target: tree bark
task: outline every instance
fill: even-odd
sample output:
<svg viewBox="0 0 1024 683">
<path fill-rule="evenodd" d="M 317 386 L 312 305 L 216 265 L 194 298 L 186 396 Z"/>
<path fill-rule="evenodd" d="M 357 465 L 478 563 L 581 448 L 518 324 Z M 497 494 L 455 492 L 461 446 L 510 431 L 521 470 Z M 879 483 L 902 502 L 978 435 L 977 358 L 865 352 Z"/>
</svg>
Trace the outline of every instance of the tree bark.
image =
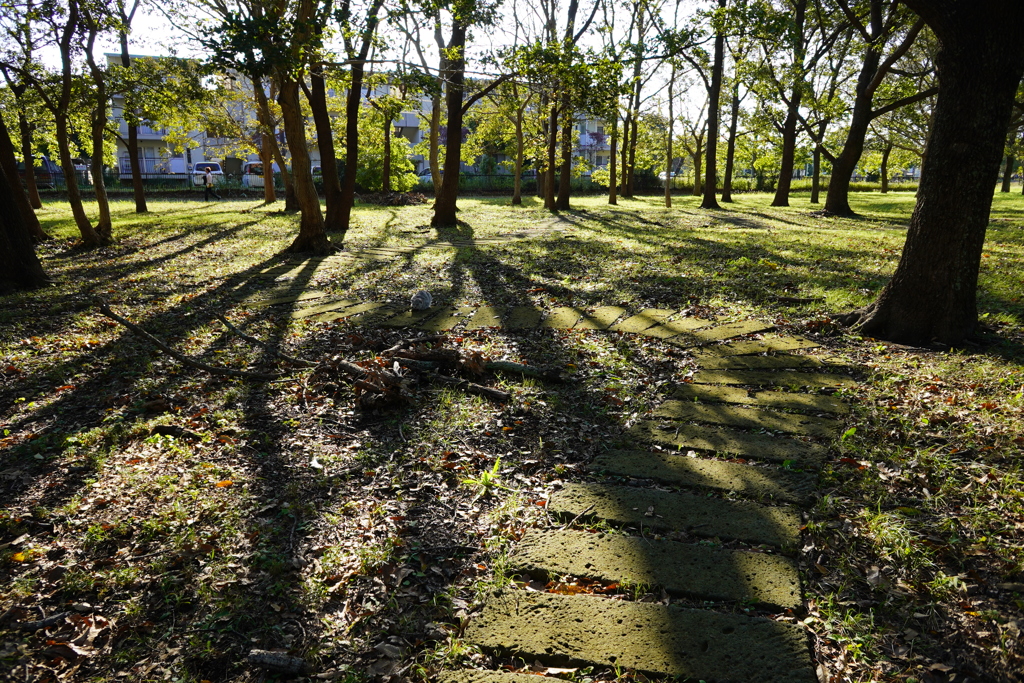
<svg viewBox="0 0 1024 683">
<path fill-rule="evenodd" d="M 545 168 L 544 191 L 544 208 L 550 210 L 555 210 L 556 192 L 556 187 L 555 183 L 556 175 L 557 136 L 558 132 L 558 105 L 552 102 L 547 124 L 547 152 Z"/>
<path fill-rule="evenodd" d="M 812 182 L 810 200 L 811 205 L 820 203 L 820 185 L 821 175 L 820 171 L 821 155 L 821 144 L 815 144 L 812 157 L 813 169 Z"/>
<path fill-rule="evenodd" d="M 132 178 L 133 196 L 137 213 L 148 213 L 148 208 L 143 181 L 139 156 L 138 137 L 138 127 L 133 123 L 134 117 L 134 111 L 131 117 L 123 117 L 127 127 L 127 150 Z M 127 71 L 131 65 L 127 31 L 120 31 L 119 36 L 121 55 L 121 64 Z M 130 98 L 126 95 L 124 101 L 125 106 L 129 106 Z M 129 18 L 122 12 L 122 22 Z"/>
<path fill-rule="evenodd" d="M 1009 193 L 1011 189 L 1012 177 L 1016 161 L 1015 156 L 1012 150 L 1012 146 L 1015 141 L 1016 135 L 1012 132 L 1010 139 L 1011 150 L 1007 156 L 1002 178 L 1001 193 Z"/>
<path fill-rule="evenodd" d="M 516 151 L 514 177 L 514 186 L 511 204 L 519 207 L 522 203 L 522 172 L 524 160 L 525 144 L 523 132 L 524 122 L 524 108 L 520 107 L 516 112 L 515 122 L 516 136 Z"/>
<path fill-rule="evenodd" d="M 264 200 L 265 204 L 271 204 L 277 202 L 276 191 L 276 180 L 274 170 L 274 158 L 272 147 L 271 136 L 266 132 L 261 132 L 261 146 L 259 152 L 263 170 L 264 196 Z"/>
<path fill-rule="evenodd" d="M 881 166 L 880 164 L 881 186 L 881 193 L 884 194 L 888 193 L 889 187 L 889 182 L 888 163 L 893 147 L 892 143 L 887 143 L 882 155 Z"/>
<path fill-rule="evenodd" d="M 617 162 L 618 127 L 618 115 L 617 111 L 612 111 L 612 126 L 609 161 L 609 195 L 608 204 L 617 206 L 618 183 L 616 166 Z"/>
<path fill-rule="evenodd" d="M 563 123 L 561 127 L 561 160 L 559 174 L 559 186 L 555 209 L 561 211 L 570 209 L 571 176 L 572 150 L 572 114 L 570 98 L 567 94 L 563 99 Z"/>
<path fill-rule="evenodd" d="M 279 84 L 278 102 L 281 108 L 286 137 L 292 160 L 292 176 L 296 196 L 300 209 L 300 229 L 299 233 L 287 251 L 295 253 L 327 254 L 333 252 L 333 246 L 327 236 L 319 199 L 313 182 L 310 159 L 305 136 L 305 121 L 299 97 L 300 87 L 299 83 L 289 76 L 283 78 Z"/>
<path fill-rule="evenodd" d="M 33 132 L 25 114 L 19 111 L 19 126 L 21 137 L 21 150 L 25 171 L 26 190 L 32 209 L 39 209 L 43 207 L 38 191 L 35 175 L 35 161 L 32 152 Z"/>
<path fill-rule="evenodd" d="M 901 259 L 893 276 L 874 303 L 839 319 L 855 326 L 862 334 L 906 344 L 924 345 L 934 342 L 956 346 L 964 342 L 977 328 L 977 285 L 982 249 L 1014 96 L 1024 70 L 1024 5 L 1014 0 L 906 0 L 932 27 L 941 45 L 935 60 L 939 84 L 932 129 L 922 171 L 917 200 Z"/>
<path fill-rule="evenodd" d="M 89 34 L 85 51 L 88 67 L 93 80 L 95 103 L 91 116 L 92 157 L 91 166 L 93 185 L 99 216 L 95 228 L 101 239 L 108 243 L 112 241 L 112 220 L 103 172 L 104 140 L 108 120 L 107 109 L 108 100 L 106 74 L 96 63 L 93 57 L 93 48 L 100 27 L 89 16 Z"/>
<path fill-rule="evenodd" d="M 329 232 L 345 231 L 345 224 L 342 220 L 342 191 L 338 172 L 331 119 L 328 110 L 324 66 L 321 62 L 314 65 L 310 71 L 310 80 L 309 103 L 315 126 L 317 137 L 325 199 L 325 230 Z"/>
<path fill-rule="evenodd" d="M 732 184 L 734 172 L 735 156 L 735 148 L 737 135 L 739 106 L 740 102 L 739 93 L 739 81 L 734 78 L 732 89 L 729 135 L 727 144 L 726 167 L 723 179 L 722 203 L 732 203 Z"/>
<path fill-rule="evenodd" d="M 22 187 L 19 178 L 15 149 L 4 120 L 0 116 L 0 166 L 7 177 L 16 180 L 11 185 L 11 191 L 13 199 L 22 218 L 22 222 L 29 234 L 32 242 L 40 242 L 51 238 L 42 229 L 38 219 L 32 207 L 27 194 Z"/>
<path fill-rule="evenodd" d="M 448 117 L 444 170 L 440 190 L 435 197 L 434 212 L 431 223 L 433 227 L 457 226 L 457 205 L 460 177 L 463 117 L 462 107 L 464 90 L 465 70 L 465 48 L 468 28 L 457 18 L 453 18 L 451 35 L 448 45 L 448 53 L 457 57 L 449 60 L 446 106 Z"/>
<path fill-rule="evenodd" d="M 3 167 L 0 167 L 0 293 L 37 288 L 48 283 L 48 279 L 35 253 L 28 227 L 24 224 L 21 211 L 17 208 L 14 189 L 14 184 L 19 182 L 16 175 L 12 182 L 8 177 Z"/>
<path fill-rule="evenodd" d="M 263 89 L 263 82 L 261 77 L 251 77 L 257 108 L 257 115 L 266 136 L 264 140 L 269 142 L 270 152 L 279 167 L 285 189 L 285 211 L 295 211 L 299 208 L 292 181 L 291 174 L 288 169 L 276 135 L 276 128 L 269 104 L 267 94 Z M 274 84 L 271 83 L 270 97 L 275 97 Z"/>
<path fill-rule="evenodd" d="M 780 173 L 776 192 L 771 207 L 788 207 L 795 160 L 795 152 L 799 109 L 803 94 L 804 46 L 804 24 L 806 12 L 807 0 L 796 0 L 794 8 L 794 26 L 793 30 L 794 56 L 793 65 L 794 81 L 791 96 L 788 103 L 787 114 L 783 128 L 783 140 Z"/>
<path fill-rule="evenodd" d="M 718 31 L 715 38 L 714 57 L 711 86 L 709 90 L 708 121 L 708 136 L 706 148 L 705 181 L 704 185 L 705 191 L 701 205 L 702 209 L 720 209 L 717 199 L 717 149 L 719 133 L 720 103 L 722 82 L 724 66 L 724 45 L 725 37 L 723 31 Z M 719 8 L 724 9 L 726 5 L 726 0 L 718 0 Z"/>
<path fill-rule="evenodd" d="M 671 186 L 672 182 L 673 150 L 674 120 L 674 86 L 676 71 L 675 65 L 673 64 L 669 81 L 668 96 L 668 125 L 666 151 L 664 198 L 666 208 L 672 208 Z"/>
</svg>

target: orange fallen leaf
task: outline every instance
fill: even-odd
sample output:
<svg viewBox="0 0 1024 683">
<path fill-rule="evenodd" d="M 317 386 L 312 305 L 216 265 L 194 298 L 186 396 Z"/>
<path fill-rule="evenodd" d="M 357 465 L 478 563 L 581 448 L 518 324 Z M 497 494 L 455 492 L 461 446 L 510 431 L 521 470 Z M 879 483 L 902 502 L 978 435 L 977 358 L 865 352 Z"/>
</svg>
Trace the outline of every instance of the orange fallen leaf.
<svg viewBox="0 0 1024 683">
<path fill-rule="evenodd" d="M 231 480 L 223 480 L 216 483 L 215 486 L 219 488 L 229 487 L 233 485 L 233 481 Z"/>
</svg>

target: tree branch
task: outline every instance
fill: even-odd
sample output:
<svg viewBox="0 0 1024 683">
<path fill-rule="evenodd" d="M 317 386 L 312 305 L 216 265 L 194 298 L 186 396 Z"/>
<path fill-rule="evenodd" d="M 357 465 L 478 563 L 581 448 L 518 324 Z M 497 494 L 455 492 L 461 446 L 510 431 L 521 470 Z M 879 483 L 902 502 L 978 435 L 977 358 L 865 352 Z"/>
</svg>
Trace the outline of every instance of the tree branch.
<svg viewBox="0 0 1024 683">
<path fill-rule="evenodd" d="M 879 109 L 872 112 L 871 117 L 872 120 L 878 117 L 907 105 L 926 99 L 938 93 L 938 87 L 936 86 L 911 96 L 897 100 Z"/>
</svg>

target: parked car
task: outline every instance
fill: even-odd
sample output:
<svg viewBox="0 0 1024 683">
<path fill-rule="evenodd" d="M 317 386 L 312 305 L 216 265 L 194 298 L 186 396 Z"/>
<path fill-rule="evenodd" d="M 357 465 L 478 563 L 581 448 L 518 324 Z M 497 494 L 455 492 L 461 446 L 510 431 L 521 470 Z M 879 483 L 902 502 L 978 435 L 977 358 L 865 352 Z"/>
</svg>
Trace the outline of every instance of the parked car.
<svg viewBox="0 0 1024 683">
<path fill-rule="evenodd" d="M 264 178 L 263 176 L 264 170 L 262 161 L 250 161 L 243 164 L 242 171 L 242 186 L 249 188 L 264 188 Z M 278 173 L 281 170 L 276 162 L 272 166 L 274 173 Z"/>
<path fill-rule="evenodd" d="M 88 159 L 78 158 L 73 158 L 72 161 L 74 165 L 79 182 L 86 185 L 92 185 L 92 180 L 90 162 Z"/>
<path fill-rule="evenodd" d="M 199 162 L 193 165 L 192 173 L 193 185 L 202 187 L 204 183 L 205 172 L 209 169 L 213 177 L 213 181 L 215 185 L 224 182 L 224 173 L 220 164 L 216 162 Z"/>
<path fill-rule="evenodd" d="M 666 180 L 666 172 L 662 172 L 658 174 L 658 179 L 663 181 Z M 673 172 L 669 173 L 669 177 L 673 177 L 673 178 L 679 175 L 679 173 Z"/>
<path fill-rule="evenodd" d="M 33 163 L 36 186 L 42 188 L 65 187 L 63 170 L 55 163 L 43 155 L 39 155 Z M 18 167 L 19 175 L 24 183 L 25 178 L 25 170 L 23 162 L 19 162 Z"/>
</svg>

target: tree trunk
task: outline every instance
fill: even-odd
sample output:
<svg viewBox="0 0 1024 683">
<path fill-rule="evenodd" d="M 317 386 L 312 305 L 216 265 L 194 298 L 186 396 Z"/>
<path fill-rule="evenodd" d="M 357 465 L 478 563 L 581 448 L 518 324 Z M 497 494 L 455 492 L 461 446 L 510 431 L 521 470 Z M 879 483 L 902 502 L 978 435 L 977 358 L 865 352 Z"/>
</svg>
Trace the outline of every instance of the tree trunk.
<svg viewBox="0 0 1024 683">
<path fill-rule="evenodd" d="M 18 290 L 33 289 L 47 284 L 48 279 L 34 251 L 29 228 L 24 224 L 21 211 L 17 208 L 14 189 L 14 184 L 19 182 L 17 176 L 11 181 L 2 167 L 0 167 L 0 293 Z"/>
<path fill-rule="evenodd" d="M 55 118 L 55 131 L 61 167 L 63 172 L 69 202 L 76 225 L 79 229 L 83 247 L 92 248 L 105 244 L 105 242 L 94 228 L 84 209 L 81 195 L 77 180 L 77 173 L 70 152 L 70 145 L 67 116 L 58 114 Z"/>
<path fill-rule="evenodd" d="M 514 187 L 511 205 L 518 206 L 522 205 L 522 170 L 524 161 L 525 143 L 523 135 L 524 115 L 524 108 L 519 108 L 516 113 L 515 123 L 516 135 L 516 151 L 514 177 Z"/>
<path fill-rule="evenodd" d="M 558 109 L 556 104 L 552 102 L 547 124 L 547 158 L 545 166 L 544 199 L 544 208 L 550 210 L 554 210 L 556 192 L 555 188 L 557 143 L 558 123 Z"/>
<path fill-rule="evenodd" d="M 888 143 L 883 151 L 880 169 L 881 179 L 881 193 L 884 194 L 888 193 L 889 187 L 888 163 L 893 147 L 892 143 Z"/>
<path fill-rule="evenodd" d="M 555 209 L 560 211 L 569 210 L 570 206 L 572 154 L 572 140 L 573 124 L 570 97 L 564 96 L 562 105 L 563 111 L 562 116 L 564 120 L 561 129 L 561 159 L 559 177 L 559 186 Z"/>
<path fill-rule="evenodd" d="M 262 86 L 262 78 L 254 77 L 252 81 L 257 107 L 257 116 L 270 144 L 270 151 L 279 167 L 285 189 L 285 211 L 298 211 L 298 204 L 291 176 L 287 166 L 276 135 L 276 127 L 270 110 L 268 97 Z M 270 96 L 275 97 L 274 86 L 272 82 Z"/>
<path fill-rule="evenodd" d="M 714 59 L 711 86 L 709 91 L 708 120 L 708 135 L 706 149 L 705 180 L 704 186 L 705 190 L 701 205 L 702 209 L 720 209 L 717 199 L 717 149 L 719 133 L 720 102 L 724 63 L 724 35 L 723 31 L 718 31 L 715 38 Z M 718 0 L 719 7 L 724 10 L 727 0 Z"/>
<path fill-rule="evenodd" d="M 390 120 L 384 120 L 384 154 L 382 166 L 382 192 L 391 192 L 391 174 L 392 134 L 393 122 Z"/>
<path fill-rule="evenodd" d="M 810 200 L 811 205 L 820 203 L 820 180 L 821 144 L 815 144 L 812 157 L 813 169 L 812 182 Z"/>
<path fill-rule="evenodd" d="M 338 172 L 332 126 L 327 104 L 327 96 L 323 62 L 311 67 L 310 78 L 309 104 L 317 134 L 317 143 L 321 161 L 321 168 L 325 199 L 325 230 L 329 232 L 345 232 L 347 226 L 343 219 L 341 208 L 342 204 L 342 191 Z"/>
<path fill-rule="evenodd" d="M 876 49 L 868 49 L 858 80 L 850 123 L 843 149 L 834 161 L 824 209 L 826 214 L 838 216 L 850 216 L 855 215 L 849 204 L 849 192 L 852 176 L 863 153 L 866 136 L 872 119 L 873 98 L 867 88 L 877 73 L 880 56 Z"/>
<path fill-rule="evenodd" d="M 736 138 L 737 136 L 739 104 L 739 81 L 734 78 L 732 90 L 729 135 L 727 145 L 726 166 L 723 183 L 722 203 L 732 203 L 732 184 L 734 172 Z"/>
<path fill-rule="evenodd" d="M 628 152 L 630 145 L 630 131 L 632 118 L 628 110 L 622 122 L 622 132 L 621 149 L 620 153 L 621 157 L 621 167 L 619 172 L 620 178 L 620 189 L 621 193 L 624 198 L 631 198 L 627 193 L 628 187 L 627 181 L 629 161 Z M 630 105 L 633 99 L 630 96 Z"/>
<path fill-rule="evenodd" d="M 94 191 L 99 215 L 95 228 L 101 239 L 106 243 L 112 242 L 112 221 L 103 173 L 104 139 L 108 120 L 107 111 L 108 100 L 106 74 L 98 66 L 92 56 L 94 43 L 99 30 L 97 26 L 90 21 L 89 36 L 87 40 L 86 58 L 93 81 L 95 102 L 91 116 L 92 157 L 91 164 Z"/>
<path fill-rule="evenodd" d="M 1014 0 L 963 0 L 940 3 L 933 0 L 906 0 L 933 28 L 941 46 L 935 60 L 939 86 L 930 138 L 915 206 L 901 259 L 894 275 L 873 304 L 840 318 L 845 323 L 855 325 L 862 334 L 900 343 L 922 345 L 937 342 L 949 345 L 961 345 L 977 328 L 976 297 L 979 265 L 1014 96 L 1024 70 L 1024 5 Z"/>
<path fill-rule="evenodd" d="M 1002 178 L 1001 193 L 1009 193 L 1011 188 L 1012 176 L 1016 161 L 1014 153 L 1011 151 L 1007 156 Z"/>
<path fill-rule="evenodd" d="M 463 117 L 463 100 L 465 73 L 465 48 L 467 33 L 467 28 L 460 19 L 454 18 L 452 24 L 452 33 L 448 45 L 448 55 L 457 55 L 456 59 L 449 59 L 446 106 L 448 117 L 444 170 L 440 192 L 436 195 L 431 226 L 436 227 L 457 226 L 457 202 L 460 178 Z"/>
<path fill-rule="evenodd" d="M 609 161 L 609 198 L 608 203 L 611 205 L 617 205 L 618 184 L 616 167 L 617 159 L 618 129 L 618 115 L 617 111 L 613 111 L 612 116 L 612 126 Z"/>
<path fill-rule="evenodd" d="M 634 197 L 634 187 L 636 155 L 638 136 L 639 104 L 639 83 L 637 87 L 636 104 L 631 123 L 631 130 L 629 144 L 629 159 L 627 169 L 626 187 L 623 195 L 630 198 Z"/>
<path fill-rule="evenodd" d="M 694 172 L 694 181 L 692 191 L 692 196 L 701 196 L 703 189 L 702 185 L 703 179 L 702 173 L 703 151 L 703 144 L 698 142 L 693 156 Z"/>
<path fill-rule="evenodd" d="M 21 137 L 21 150 L 25 171 L 26 192 L 33 210 L 42 208 L 42 203 L 38 191 L 35 175 L 35 169 L 34 158 L 32 153 L 33 131 L 25 115 L 19 111 L 19 126 Z"/>
<path fill-rule="evenodd" d="M 432 179 L 432 184 L 436 191 L 440 187 L 441 181 L 441 173 L 439 161 L 439 139 L 441 115 L 441 98 L 439 94 L 432 98 L 432 108 L 430 121 L 428 161 Z"/>
<path fill-rule="evenodd" d="M 279 85 L 278 102 L 281 108 L 286 137 L 292 160 L 292 179 L 301 214 L 299 233 L 287 251 L 294 253 L 328 254 L 334 250 L 327 236 L 319 199 L 313 182 L 310 159 L 305 136 L 305 118 L 302 111 L 299 95 L 300 89 L 299 83 L 290 77 L 285 77 Z"/>
<path fill-rule="evenodd" d="M 26 193 L 18 180 L 17 158 L 14 147 L 4 120 L 0 116 L 0 166 L 7 178 L 12 178 L 16 180 L 11 185 L 11 193 L 18 210 L 21 215 L 23 224 L 28 231 L 33 242 L 40 242 L 51 238 L 43 231 Z"/>
<path fill-rule="evenodd" d="M 672 180 L 673 152 L 674 118 L 674 85 L 676 69 L 673 63 L 670 76 L 668 92 L 668 125 L 666 151 L 664 198 L 666 208 L 672 208 L 671 188 Z"/>
<path fill-rule="evenodd" d="M 780 173 L 776 193 L 771 206 L 778 207 L 788 207 L 795 157 L 798 116 L 803 91 L 802 84 L 805 51 L 803 34 L 807 0 L 797 0 L 794 7 L 794 21 L 793 34 L 794 48 L 793 53 L 794 57 L 793 70 L 798 75 L 792 89 L 792 93 L 787 110 L 787 115 L 783 128 L 783 140 Z"/>
<path fill-rule="evenodd" d="M 126 123 L 128 136 L 127 141 L 127 148 L 132 179 L 133 195 L 137 213 L 147 213 L 148 209 L 143 181 L 139 156 L 138 137 L 138 127 L 131 122 L 134 118 L 134 111 L 131 117 L 123 117 Z M 127 32 L 123 31 L 119 33 L 122 65 L 125 69 L 129 69 L 131 64 Z M 124 101 L 125 106 L 129 106 L 130 98 L 126 97 Z"/>
<path fill-rule="evenodd" d="M 274 170 L 274 158 L 272 149 L 271 136 L 265 132 L 261 132 L 261 137 L 260 158 L 263 170 L 264 196 L 264 200 L 265 204 L 271 204 L 277 202 L 276 191 L 276 180 Z"/>
</svg>

